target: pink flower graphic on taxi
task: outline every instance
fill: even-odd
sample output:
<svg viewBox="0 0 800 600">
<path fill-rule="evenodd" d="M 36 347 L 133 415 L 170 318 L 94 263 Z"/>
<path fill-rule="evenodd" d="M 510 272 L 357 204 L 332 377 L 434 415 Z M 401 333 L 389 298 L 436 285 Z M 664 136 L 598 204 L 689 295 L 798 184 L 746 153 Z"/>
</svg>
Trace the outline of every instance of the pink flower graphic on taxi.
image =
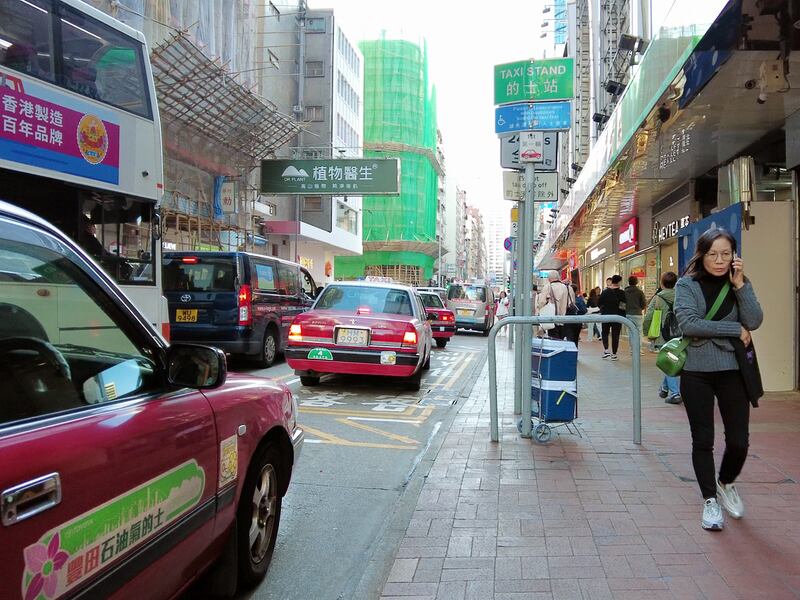
<svg viewBox="0 0 800 600">
<path fill-rule="evenodd" d="M 24 558 L 27 571 L 33 574 L 26 591 L 24 600 L 35 600 L 42 592 L 47 599 L 55 596 L 57 589 L 59 572 L 67 562 L 69 554 L 60 548 L 60 536 L 57 532 L 50 540 L 47 545 L 39 543 L 26 547 L 24 551 Z"/>
</svg>

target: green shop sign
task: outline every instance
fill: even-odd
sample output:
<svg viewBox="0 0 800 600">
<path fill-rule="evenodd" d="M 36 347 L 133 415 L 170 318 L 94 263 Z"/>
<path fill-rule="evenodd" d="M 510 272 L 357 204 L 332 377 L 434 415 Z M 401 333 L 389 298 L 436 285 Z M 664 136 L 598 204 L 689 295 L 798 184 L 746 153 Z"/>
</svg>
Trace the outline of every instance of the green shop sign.
<svg viewBox="0 0 800 600">
<path fill-rule="evenodd" d="M 501 104 L 518 102 L 535 101 L 565 100 L 573 98 L 574 62 L 573 58 L 556 58 L 552 59 L 534 60 L 533 59 L 498 65 L 494 66 L 494 92 L 495 104 Z"/>
<path fill-rule="evenodd" d="M 382 159 L 351 159 L 261 160 L 261 192 L 269 194 L 329 195 L 400 195 L 400 164 L 398 158 Z"/>
</svg>

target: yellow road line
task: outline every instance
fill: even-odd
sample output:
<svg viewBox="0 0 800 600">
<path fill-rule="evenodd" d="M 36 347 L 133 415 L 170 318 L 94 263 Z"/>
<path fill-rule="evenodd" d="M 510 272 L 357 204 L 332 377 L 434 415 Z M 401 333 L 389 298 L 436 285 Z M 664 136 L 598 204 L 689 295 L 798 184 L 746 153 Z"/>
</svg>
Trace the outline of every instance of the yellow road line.
<svg viewBox="0 0 800 600">
<path fill-rule="evenodd" d="M 345 417 L 336 419 L 337 422 L 359 429 L 392 439 L 406 444 L 417 445 L 419 441 L 400 435 L 389 432 L 361 423 L 349 420 Z"/>
<path fill-rule="evenodd" d="M 418 418 L 422 419 L 423 421 L 427 419 L 432 413 L 433 412 L 435 407 L 433 406 L 426 406 L 422 411 Z"/>
<path fill-rule="evenodd" d="M 474 354 L 461 363 L 461 367 L 454 373 L 452 374 L 448 383 L 445 387 L 449 389 L 452 389 L 454 385 L 459 379 L 461 375 L 466 368 L 474 359 Z"/>
<path fill-rule="evenodd" d="M 388 449 L 411 450 L 416 448 L 406 445 L 359 442 L 348 440 L 322 431 L 304 424 L 303 428 L 306 432 L 319 438 L 325 443 L 344 446 Z"/>
</svg>

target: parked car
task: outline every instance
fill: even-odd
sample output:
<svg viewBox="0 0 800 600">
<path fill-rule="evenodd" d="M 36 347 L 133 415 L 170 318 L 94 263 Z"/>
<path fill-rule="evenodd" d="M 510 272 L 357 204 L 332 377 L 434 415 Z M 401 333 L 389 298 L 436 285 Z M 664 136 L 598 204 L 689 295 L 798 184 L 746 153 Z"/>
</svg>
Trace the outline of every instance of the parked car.
<svg viewBox="0 0 800 600">
<path fill-rule="evenodd" d="M 495 303 L 494 294 L 491 288 L 484 284 L 451 284 L 448 288 L 446 305 L 455 315 L 457 328 L 469 329 L 482 331 L 484 335 L 488 335 L 495 319 Z"/>
<path fill-rule="evenodd" d="M 447 298 L 447 292 L 446 288 L 438 287 L 415 287 L 416 291 L 420 292 L 424 292 L 435 293 L 440 297 L 443 302 L 445 302 Z"/>
<path fill-rule="evenodd" d="M 433 341 L 430 321 L 419 297 L 412 288 L 399 284 L 366 281 L 362 282 L 336 282 L 328 285 L 319 296 L 311 310 L 296 317 L 291 326 L 286 356 L 288 364 L 300 377 L 302 385 L 311 386 L 318 384 L 321 375 L 328 373 L 379 375 L 405 378 L 408 386 L 417 391 L 420 387 L 422 371 L 429 368 Z"/>
<path fill-rule="evenodd" d="M 0 271 L 19 274 L 20 278 L 0 281 L 0 377 L 4 383 L 0 407 L 0 562 L 3 566 L 0 598 L 38 599 L 62 597 L 173 598 L 203 573 L 209 573 L 209 591 L 255 585 L 266 574 L 275 546 L 281 508 L 303 441 L 294 400 L 287 386 L 262 378 L 227 373 L 226 357 L 218 348 L 186 343 L 167 344 L 104 271 L 63 233 L 31 214 L 0 201 Z"/>
<path fill-rule="evenodd" d="M 419 290 L 419 295 L 427 314 L 433 317 L 431 324 L 432 333 L 437 347 L 444 348 L 450 339 L 456 332 L 455 317 L 452 311 L 446 308 L 438 294 Z"/>
<path fill-rule="evenodd" d="M 171 339 L 178 341 L 197 342 L 218 347 L 227 353 L 256 359 L 262 367 L 269 367 L 286 347 L 289 326 L 294 318 L 312 305 L 317 289 L 311 274 L 298 264 L 266 256 L 242 252 L 166 252 L 163 259 L 163 288 L 169 307 Z"/>
</svg>

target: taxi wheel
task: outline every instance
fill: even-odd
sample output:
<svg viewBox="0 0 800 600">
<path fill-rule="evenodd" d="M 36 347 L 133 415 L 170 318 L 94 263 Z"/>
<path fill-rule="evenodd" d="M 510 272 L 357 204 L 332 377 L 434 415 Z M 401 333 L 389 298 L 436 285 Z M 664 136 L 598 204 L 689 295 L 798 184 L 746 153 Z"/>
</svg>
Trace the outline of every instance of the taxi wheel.
<svg viewBox="0 0 800 600">
<path fill-rule="evenodd" d="M 265 334 L 259 359 L 260 366 L 264 368 L 270 367 L 275 361 L 278 351 L 278 341 L 274 329 L 268 328 Z"/>
<path fill-rule="evenodd" d="M 417 371 L 417 372 L 406 380 L 406 386 L 409 390 L 414 391 L 419 391 L 421 387 L 422 368 Z"/>
<path fill-rule="evenodd" d="M 438 348 L 445 348 L 446 344 L 447 346 L 448 339 L 437 339 L 436 342 Z"/>
<path fill-rule="evenodd" d="M 282 499 L 279 488 L 280 456 L 272 446 L 263 446 L 255 455 L 250 467 L 242 490 L 240 503 L 237 512 L 237 524 L 239 579 L 240 588 L 249 588 L 260 582 L 266 574 L 273 555 L 280 521 Z"/>
<path fill-rule="evenodd" d="M 300 383 L 304 386 L 312 387 L 318 385 L 320 381 L 320 377 L 308 376 L 300 376 Z"/>
</svg>

